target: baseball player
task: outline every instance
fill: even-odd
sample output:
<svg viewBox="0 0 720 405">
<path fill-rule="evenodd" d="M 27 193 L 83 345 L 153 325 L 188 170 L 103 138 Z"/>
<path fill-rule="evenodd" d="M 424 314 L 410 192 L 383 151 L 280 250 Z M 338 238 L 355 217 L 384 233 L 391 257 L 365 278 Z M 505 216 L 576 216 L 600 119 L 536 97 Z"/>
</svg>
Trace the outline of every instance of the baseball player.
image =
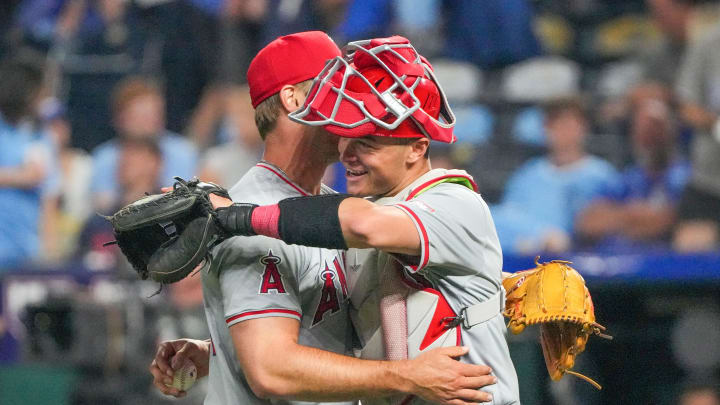
<svg viewBox="0 0 720 405">
<path fill-rule="evenodd" d="M 461 170 L 431 170 L 428 152 L 430 140 L 452 143 L 454 117 L 427 61 L 402 36 L 349 43 L 346 57 L 336 57 L 318 76 L 302 108 L 290 115 L 293 120 L 313 126 L 319 125 L 340 136 L 339 149 L 346 172 L 348 191 L 357 196 L 372 196 L 368 199 L 337 195 L 289 199 L 272 205 L 234 204 L 217 210 L 223 226 L 235 234 L 272 236 L 289 243 L 330 248 L 375 248 L 370 252 L 350 249 L 346 258 L 355 318 L 366 356 L 396 359 L 420 357 L 431 348 L 459 344 L 469 345 L 471 351 L 461 359 L 469 364 L 490 364 L 499 383 L 487 388 L 496 404 L 519 404 L 518 382 L 506 342 L 506 327 L 503 320 L 502 255 L 492 218 L 471 177 Z"/>
<path fill-rule="evenodd" d="M 348 290 L 342 251 L 289 245 L 276 239 L 265 237 L 227 239 L 214 249 L 210 266 L 202 272 L 204 301 L 211 337 L 210 341 L 182 340 L 162 343 L 150 368 L 156 387 L 168 395 L 183 396 L 184 392 L 168 387 L 173 372 L 189 358 L 197 365 L 199 377 L 209 374 L 208 394 L 204 404 L 298 404 L 302 401 L 351 403 L 353 399 L 378 397 L 401 393 L 412 393 L 437 403 L 460 404 L 489 400 L 489 394 L 475 390 L 494 381 L 488 367 L 465 364 L 451 359 L 467 353 L 463 347 L 441 348 L 409 361 L 392 362 L 363 360 L 343 355 L 350 351 L 351 333 L 348 316 Z M 339 50 L 325 33 L 307 32 L 278 38 L 259 52 L 250 65 L 248 80 L 258 128 L 265 141 L 264 159 L 248 172 L 230 191 L 230 196 L 260 204 L 272 204 L 287 198 L 330 193 L 319 181 L 328 164 L 337 159 L 337 138 L 318 127 L 304 126 L 290 121 L 286 114 L 303 105 L 309 80 L 319 72 L 326 61 L 340 55 Z"/>
</svg>

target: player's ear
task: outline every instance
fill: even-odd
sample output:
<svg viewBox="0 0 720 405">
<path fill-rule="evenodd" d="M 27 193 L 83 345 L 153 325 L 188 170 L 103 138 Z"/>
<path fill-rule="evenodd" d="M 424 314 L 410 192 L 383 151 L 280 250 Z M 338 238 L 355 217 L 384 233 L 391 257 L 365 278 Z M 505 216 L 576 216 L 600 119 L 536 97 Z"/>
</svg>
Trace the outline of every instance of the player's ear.
<svg viewBox="0 0 720 405">
<path fill-rule="evenodd" d="M 279 92 L 280 101 L 282 105 L 284 110 L 288 113 L 292 112 L 296 110 L 301 107 L 303 103 L 306 95 L 295 86 L 291 85 L 284 85 Z"/>
<path fill-rule="evenodd" d="M 427 153 L 429 146 L 429 142 L 430 142 L 428 138 L 423 137 L 415 140 L 409 144 L 410 150 L 408 156 L 408 163 L 413 163 L 419 160 L 427 157 Z"/>
</svg>

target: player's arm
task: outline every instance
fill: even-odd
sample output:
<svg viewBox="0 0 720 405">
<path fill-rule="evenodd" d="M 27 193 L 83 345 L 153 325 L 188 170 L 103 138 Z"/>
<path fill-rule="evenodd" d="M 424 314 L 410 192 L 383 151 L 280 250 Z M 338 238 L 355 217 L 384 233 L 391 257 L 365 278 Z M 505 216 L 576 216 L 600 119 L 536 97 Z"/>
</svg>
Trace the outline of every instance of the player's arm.
<svg viewBox="0 0 720 405">
<path fill-rule="evenodd" d="M 298 344 L 299 322 L 295 319 L 280 317 L 267 317 L 242 321 L 231 326 L 230 330 L 238 360 L 252 390 L 259 398 L 287 399 L 317 402 L 338 401 L 381 397 L 400 393 L 415 394 L 433 402 L 444 404 L 458 404 L 473 403 L 491 400 L 491 395 L 476 389 L 495 382 L 495 377 L 489 374 L 489 367 L 462 363 L 451 358 L 466 354 L 467 348 L 453 347 L 437 349 L 426 353 L 416 359 L 403 361 L 377 361 L 363 360 L 317 349 Z"/>
<path fill-rule="evenodd" d="M 408 215 L 396 207 L 379 205 L 360 198 L 347 198 L 339 205 L 338 212 L 339 221 L 342 231 L 343 238 L 347 246 L 353 248 L 374 248 L 389 252 L 411 255 L 419 255 L 421 250 L 420 239 L 416 226 Z"/>
<path fill-rule="evenodd" d="M 294 244 L 335 249 L 360 248 L 375 248 L 389 252 L 411 255 L 419 255 L 421 251 L 419 232 L 409 215 L 394 206 L 382 206 L 363 199 L 338 194 L 295 198 L 284 200 L 277 204 L 259 207 L 251 204 L 230 204 L 229 199 L 221 202 L 220 198 L 213 198 L 213 203 L 218 209 L 218 217 L 223 227 L 233 234 L 250 236 L 258 234 L 278 238 L 289 244 Z"/>
</svg>

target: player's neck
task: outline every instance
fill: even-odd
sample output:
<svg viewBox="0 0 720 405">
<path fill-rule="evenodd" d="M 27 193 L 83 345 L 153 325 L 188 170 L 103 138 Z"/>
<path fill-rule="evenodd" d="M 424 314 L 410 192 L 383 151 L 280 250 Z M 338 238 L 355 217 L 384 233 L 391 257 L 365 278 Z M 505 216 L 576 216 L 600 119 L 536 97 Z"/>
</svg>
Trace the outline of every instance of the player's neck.
<svg viewBox="0 0 720 405">
<path fill-rule="evenodd" d="M 313 147 L 312 137 L 304 134 L 299 136 L 267 136 L 263 159 L 281 169 L 290 179 L 304 190 L 312 194 L 319 194 L 322 178 L 329 163 L 329 159 Z"/>
<path fill-rule="evenodd" d="M 388 197 L 395 196 L 409 186 L 419 178 L 428 172 L 432 169 L 430 163 L 429 159 L 423 159 L 417 162 L 417 164 L 409 168 L 403 177 L 402 181 L 401 181 L 389 192 L 384 195 L 384 197 Z"/>
</svg>

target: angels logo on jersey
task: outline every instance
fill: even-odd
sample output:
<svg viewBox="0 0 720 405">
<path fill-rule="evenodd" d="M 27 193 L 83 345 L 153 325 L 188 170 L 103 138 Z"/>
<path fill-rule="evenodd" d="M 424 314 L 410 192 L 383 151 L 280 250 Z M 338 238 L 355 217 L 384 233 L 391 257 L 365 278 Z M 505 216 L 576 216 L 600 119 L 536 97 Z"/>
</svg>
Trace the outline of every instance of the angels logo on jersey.
<svg viewBox="0 0 720 405">
<path fill-rule="evenodd" d="M 280 257 L 274 256 L 271 250 L 269 250 L 267 255 L 262 257 L 259 261 L 266 266 L 265 267 L 259 292 L 261 294 L 268 294 L 272 289 L 277 293 L 287 293 L 283 284 L 282 277 L 278 269 L 278 265 L 282 261 Z"/>
<path fill-rule="evenodd" d="M 326 261 L 324 270 L 320 272 L 320 277 L 323 284 L 321 295 L 315 314 L 313 318 L 312 326 L 322 322 L 327 312 L 334 313 L 340 310 L 340 302 L 346 299 L 348 294 L 347 285 L 343 269 L 337 256 L 333 261 L 332 270 Z M 342 296 L 338 298 L 338 290 L 335 284 L 336 279 L 340 285 Z"/>
</svg>

